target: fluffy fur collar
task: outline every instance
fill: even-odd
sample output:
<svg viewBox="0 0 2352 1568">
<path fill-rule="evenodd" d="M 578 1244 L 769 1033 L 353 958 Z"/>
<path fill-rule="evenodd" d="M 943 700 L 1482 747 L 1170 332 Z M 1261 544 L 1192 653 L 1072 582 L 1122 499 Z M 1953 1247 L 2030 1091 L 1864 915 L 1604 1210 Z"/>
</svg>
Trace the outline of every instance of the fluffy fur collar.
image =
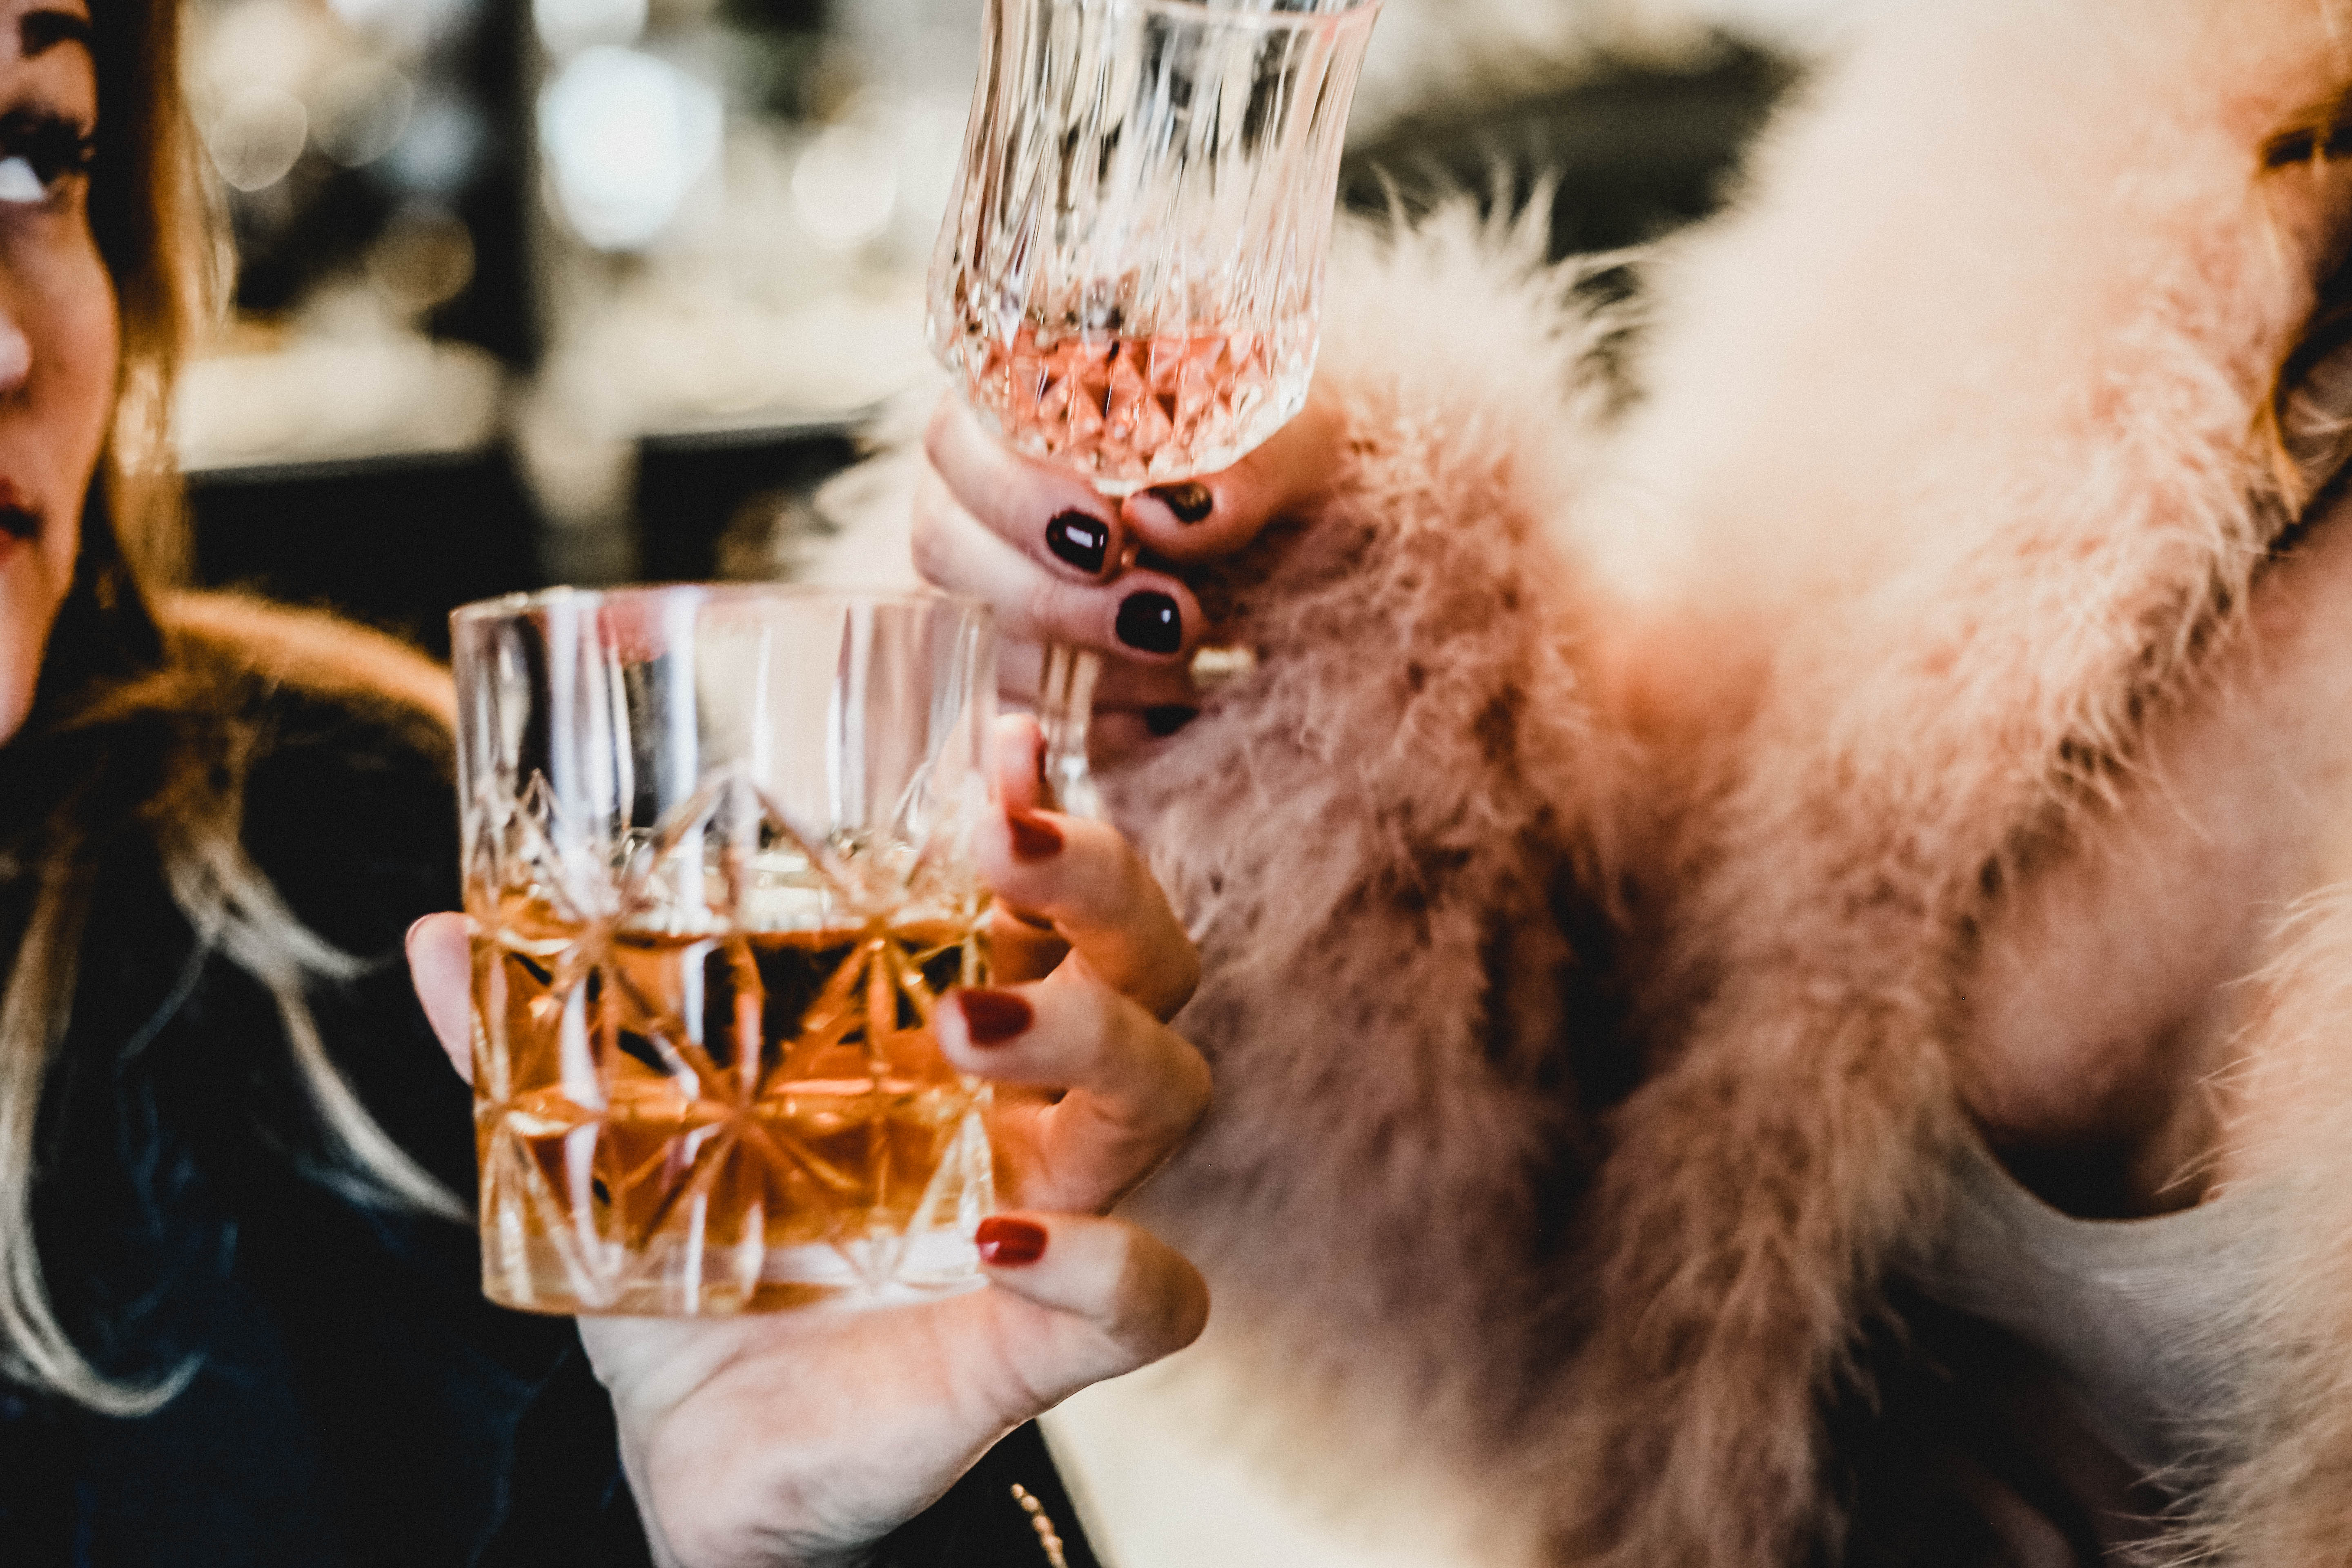
<svg viewBox="0 0 2352 1568">
<path fill-rule="evenodd" d="M 1122 802 L 1196 921 L 1213 978 L 1186 1023 L 1217 1055 L 1219 1119 L 1152 1196 L 1152 1210 L 1217 1272 L 1229 1352 L 1257 1338 L 1342 1386 L 1405 1388 L 1403 1428 L 1511 1494 L 1541 1491 L 1559 1557 L 1622 1566 L 1785 1564 L 1835 1529 L 1818 1415 L 1905 1240 L 1934 1226 L 1958 1112 L 1952 1061 L 1979 921 L 2039 845 L 2090 834 L 2133 786 L 2151 715 L 2210 698 L 2214 662 L 2242 638 L 2254 579 L 2285 516 L 2256 417 L 2352 216 L 2352 188 L 2335 168 L 2260 173 L 2265 135 L 2352 78 L 2346 22 L 2317 0 L 1976 0 L 1890 11 L 1767 137 L 1735 209 L 1661 260 L 1638 411 L 1603 439 L 1581 363 L 1593 337 L 1547 279 L 1448 225 L 1336 261 L 1324 382 L 1355 437 L 1339 498 L 1308 531 L 1276 540 L 1237 591 L 1241 629 L 1267 654 L 1262 675 L 1123 781 Z M 2239 1334 L 2257 1369 L 2203 1539 L 2251 1563 L 2347 1562 L 2340 1500 L 2352 1454 L 2352 1184 L 2312 1173 L 2352 1102 L 2311 1089 L 2346 1019 L 2329 948 L 2352 949 L 2352 918 L 2311 912 L 2278 967 L 2240 1154 L 2250 1184 L 2300 1181 L 2294 1247 Z M 1583 1194 L 1578 1128 L 1557 1086 L 1608 1080 L 1636 1047 L 1649 1058 Z M 1566 1200 L 1598 1233 L 1562 1267 L 1545 1205 Z"/>
<path fill-rule="evenodd" d="M 2137 790 L 2159 717 L 2232 699 L 2218 670 L 2247 648 L 2266 554 L 2287 517 L 2256 416 L 2352 225 L 2352 173 L 2259 169 L 2267 134 L 2352 80 L 2352 18 L 2328 0 L 1976 0 L 1889 6 L 1766 136 L 1733 209 L 1657 260 L 1635 411 L 1611 429 L 1591 353 L 1609 331 L 1566 303 L 1567 281 L 1450 215 L 1410 236 L 1344 238 L 1332 268 L 1321 385 L 1349 431 L 1330 503 L 1271 537 L 1223 588 L 1261 669 L 1110 784 L 1203 946 L 1209 979 L 1181 1025 L 1213 1054 L 1220 1102 L 1203 1136 L 1143 1194 L 1144 1209 L 1210 1269 L 1220 1306 L 1199 1364 L 1233 1370 L 1251 1406 L 1307 1411 L 1282 1429 L 1296 1470 L 1412 1458 L 1472 1501 L 1493 1551 L 1614 1568 L 1779 1568 L 1836 1534 L 1821 1412 L 1907 1239 L 1934 1229 L 1960 1113 L 1954 1076 L 1982 921 L 2050 844 L 2095 840 Z M 2352 1182 L 2338 1173 L 2352 1139 L 2352 900 L 2319 899 L 2266 948 L 2232 1160 L 2276 1233 L 2234 1339 L 2251 1390 L 2187 1544 L 2248 1565 L 2352 1563 Z"/>
<path fill-rule="evenodd" d="M 2267 133 L 2336 90 L 2352 67 L 2322 5 L 1998 0 L 1893 15 L 1761 149 L 1746 202 L 1665 268 L 1649 401 L 1619 448 L 1648 533 L 1613 552 L 1631 594 L 1762 633 L 1726 788 L 1684 826 L 1706 846 L 1703 867 L 1669 890 L 1673 984 L 1692 987 L 1668 1062 L 1624 1110 L 1599 1197 L 1601 1310 L 1576 1449 L 1602 1484 L 1584 1491 L 1565 1527 L 1577 1556 L 1624 1564 L 1786 1563 L 1825 1524 L 1815 1409 L 1905 1238 L 1933 1229 L 1958 1115 L 1950 1050 L 1971 1006 L 1963 980 L 1976 923 L 2036 845 L 2102 831 L 2097 819 L 2132 783 L 2151 715 L 2187 701 L 2244 626 L 2254 576 L 2284 518 L 2256 419 L 2352 211 L 2338 171 L 2259 172 Z M 2340 1499 L 2305 1488 L 2268 1496 L 2262 1529 L 2322 1509 L 2341 1538 Z"/>
</svg>

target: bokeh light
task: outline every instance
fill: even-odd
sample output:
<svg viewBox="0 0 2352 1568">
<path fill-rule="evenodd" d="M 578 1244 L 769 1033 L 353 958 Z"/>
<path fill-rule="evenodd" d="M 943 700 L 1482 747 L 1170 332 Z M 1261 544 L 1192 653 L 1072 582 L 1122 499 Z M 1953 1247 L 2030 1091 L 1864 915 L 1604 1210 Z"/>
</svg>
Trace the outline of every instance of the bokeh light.
<svg viewBox="0 0 2352 1568">
<path fill-rule="evenodd" d="M 533 0 L 531 13 L 534 27 L 542 44 L 552 54 L 562 58 L 586 47 L 601 45 L 623 46 L 635 42 L 644 31 L 648 18 L 648 0 Z"/>
<path fill-rule="evenodd" d="M 887 141 L 858 126 L 843 123 L 824 129 L 811 141 L 796 160 L 791 183 L 795 216 L 810 236 L 833 249 L 848 250 L 882 234 L 888 227 L 899 195 L 897 151 Z"/>
<path fill-rule="evenodd" d="M 623 250 L 644 247 L 667 227 L 693 185 L 712 167 L 721 145 L 722 110 L 715 89 L 653 55 L 611 46 L 596 46 L 571 59 L 545 90 L 539 104 L 539 134 L 562 213 L 583 239 L 602 249 Z"/>
<path fill-rule="evenodd" d="M 207 128 L 206 146 L 224 182 L 237 191 L 255 192 L 277 184 L 290 171 L 309 142 L 309 113 L 301 100 L 289 93 L 272 87 L 253 87 L 237 93 L 224 105 Z"/>
<path fill-rule="evenodd" d="M 408 127 L 417 101 L 416 88 L 405 73 L 381 60 L 359 58 L 337 67 L 320 84 L 314 97 L 318 109 L 314 137 L 321 151 L 345 167 L 361 167 L 374 162 L 396 147 Z"/>
</svg>

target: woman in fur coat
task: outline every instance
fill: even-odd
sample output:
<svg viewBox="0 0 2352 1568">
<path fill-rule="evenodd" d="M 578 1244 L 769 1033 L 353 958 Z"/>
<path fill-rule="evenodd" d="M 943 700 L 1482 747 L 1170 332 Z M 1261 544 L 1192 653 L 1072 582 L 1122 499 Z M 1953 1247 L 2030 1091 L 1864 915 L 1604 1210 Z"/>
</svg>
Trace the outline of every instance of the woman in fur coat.
<svg viewBox="0 0 2352 1568">
<path fill-rule="evenodd" d="M 1626 323 L 1579 312 L 1568 277 L 1458 216 L 1341 246 L 1311 411 L 1236 469 L 1111 504 L 941 412 L 915 506 L 915 558 L 928 576 L 995 599 L 1015 632 L 1105 650 L 1102 776 L 1202 945 L 1207 979 L 1180 1025 L 1212 1053 L 1220 1099 L 1202 1139 L 1143 1194 L 1144 1212 L 1211 1271 L 1219 1364 L 1365 1462 L 1410 1455 L 1546 1561 L 1626 1568 L 1768 1568 L 1821 1561 L 2095 1563 L 2145 1542 L 2263 1567 L 2352 1563 L 2352 11 L 2336 0 L 1979 0 L 1889 9 L 1765 136 L 1728 214 L 1653 258 L 1629 395 L 1600 368 Z M 1189 683 L 1184 656 L 1202 643 L 1248 646 L 1255 670 L 1210 695 Z"/>
</svg>

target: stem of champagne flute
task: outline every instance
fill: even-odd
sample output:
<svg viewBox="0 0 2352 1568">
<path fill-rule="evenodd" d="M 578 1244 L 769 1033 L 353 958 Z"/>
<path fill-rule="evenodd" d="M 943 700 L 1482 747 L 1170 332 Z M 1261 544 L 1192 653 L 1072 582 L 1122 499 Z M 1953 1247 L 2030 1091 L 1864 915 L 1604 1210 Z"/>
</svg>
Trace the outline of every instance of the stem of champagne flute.
<svg viewBox="0 0 2352 1568">
<path fill-rule="evenodd" d="M 1058 642 L 1046 642 L 1035 711 L 1045 742 L 1044 779 L 1048 806 L 1069 815 L 1100 819 L 1104 805 L 1088 764 L 1087 749 L 1092 703 L 1101 662 L 1097 654 Z"/>
</svg>

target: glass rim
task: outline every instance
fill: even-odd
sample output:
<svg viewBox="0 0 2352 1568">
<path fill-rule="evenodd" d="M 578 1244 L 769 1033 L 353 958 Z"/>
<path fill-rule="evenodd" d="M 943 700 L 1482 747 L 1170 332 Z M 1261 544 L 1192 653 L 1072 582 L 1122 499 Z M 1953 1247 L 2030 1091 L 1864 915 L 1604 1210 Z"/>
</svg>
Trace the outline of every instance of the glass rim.
<svg viewBox="0 0 2352 1568">
<path fill-rule="evenodd" d="M 1189 18 L 1202 26 L 1255 27 L 1269 30 L 1337 29 L 1376 16 L 1383 0 L 1350 0 L 1344 5 L 1330 9 L 1305 10 L 1242 9 L 1224 0 L 1077 0 L 1082 8 L 1100 7 L 1110 12 L 1128 11 Z"/>
<path fill-rule="evenodd" d="M 449 614 L 453 629 L 486 622 L 511 620 L 562 605 L 595 608 L 656 602 L 738 603 L 772 602 L 957 611 L 985 626 L 992 622 L 992 610 L 985 600 L 927 587 L 749 582 L 680 582 L 620 584 L 603 589 L 562 585 L 510 594 L 463 605 Z"/>
</svg>

